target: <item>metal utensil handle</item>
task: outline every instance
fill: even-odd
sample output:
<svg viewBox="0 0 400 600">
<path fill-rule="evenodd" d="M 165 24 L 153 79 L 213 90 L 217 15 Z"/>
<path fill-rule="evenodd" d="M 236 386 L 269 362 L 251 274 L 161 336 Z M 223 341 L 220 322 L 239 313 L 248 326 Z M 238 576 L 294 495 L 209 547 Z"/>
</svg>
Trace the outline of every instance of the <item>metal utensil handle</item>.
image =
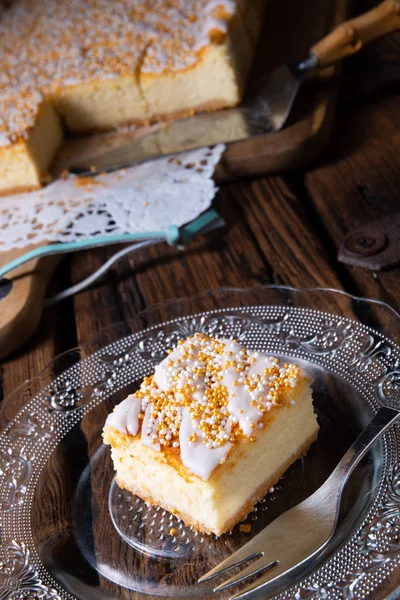
<svg viewBox="0 0 400 600">
<path fill-rule="evenodd" d="M 319 66 L 324 67 L 331 65 L 344 58 L 358 52 L 362 46 L 386 34 L 400 29 L 400 0 L 384 0 L 382 3 L 370 11 L 360 16 L 342 23 L 323 39 L 315 44 L 311 49 L 311 53 L 317 57 Z"/>
<path fill-rule="evenodd" d="M 337 487 L 338 500 L 339 500 L 343 489 L 352 472 L 378 438 L 379 439 L 390 426 L 400 418 L 400 412 L 388 407 L 382 407 L 370 422 L 360 434 L 341 460 L 325 484 L 332 486 L 335 480 Z"/>
</svg>

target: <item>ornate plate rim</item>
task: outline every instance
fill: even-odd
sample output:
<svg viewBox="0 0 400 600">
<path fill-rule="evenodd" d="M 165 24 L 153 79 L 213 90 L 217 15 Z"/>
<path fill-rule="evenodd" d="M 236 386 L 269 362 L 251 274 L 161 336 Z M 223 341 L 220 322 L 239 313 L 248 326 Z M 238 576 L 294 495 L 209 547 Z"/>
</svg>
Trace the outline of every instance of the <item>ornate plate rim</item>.
<svg viewBox="0 0 400 600">
<path fill-rule="evenodd" d="M 181 298 L 175 298 L 155 303 L 139 312 L 136 316 L 131 319 L 125 320 L 120 320 L 104 328 L 100 331 L 82 341 L 82 343 L 66 350 L 52 358 L 49 362 L 45 364 L 37 374 L 18 385 L 7 397 L 3 398 L 0 407 L 0 417 L 5 406 L 11 397 L 26 386 L 26 384 L 38 378 L 51 366 L 62 357 L 75 350 L 77 350 L 90 344 L 107 331 L 120 325 L 127 322 L 133 322 L 148 314 L 155 312 L 160 306 L 169 306 L 178 302 L 184 303 L 190 301 L 195 301 L 212 293 L 250 293 L 254 291 L 265 290 L 282 290 L 298 293 L 326 292 L 336 294 L 357 302 L 376 305 L 387 310 L 400 321 L 400 313 L 393 307 L 383 301 L 365 297 L 357 296 L 345 291 L 333 288 L 317 286 L 308 288 L 304 287 L 299 288 L 292 286 L 276 284 L 265 284 L 261 286 L 254 286 L 247 288 L 242 288 L 234 286 L 224 286 L 219 288 L 215 288 L 200 292 L 192 296 L 185 296 Z"/>
<path fill-rule="evenodd" d="M 134 323 L 146 315 L 155 314 L 158 308 L 184 303 L 197 303 L 199 299 L 203 298 L 212 293 L 221 294 L 225 293 L 232 294 L 239 294 L 255 292 L 259 293 L 265 290 L 287 291 L 297 294 L 319 292 L 338 294 L 353 301 L 364 304 L 374 304 L 388 310 L 392 317 L 400 320 L 400 315 L 395 309 L 382 301 L 365 298 L 360 298 L 343 291 L 330 288 L 317 287 L 313 288 L 296 288 L 288 286 L 272 285 L 247 288 L 225 287 L 207 291 L 190 297 L 173 299 L 158 303 L 142 311 L 135 317 L 127 322 Z M 11 398 L 29 384 L 40 379 L 42 374 L 59 360 L 74 351 L 82 350 L 108 331 L 115 329 L 127 321 L 120 321 L 119 323 L 115 323 L 97 333 L 79 346 L 66 351 L 51 360 L 37 375 L 21 384 L 17 389 L 4 400 L 0 411 L 0 415 L 4 412 L 4 408 L 9 403 Z M 34 583 L 35 590 L 40 598 L 52 598 L 57 599 L 61 598 L 57 591 L 46 586 L 40 579 L 37 573 L 33 572 L 29 576 Z M 300 595 L 296 593 L 295 598 L 301 600 L 314 597 L 323 598 L 328 590 L 316 583 L 311 585 L 307 593 L 305 592 Z M 400 464 L 398 469 L 393 475 L 393 492 L 399 505 L 395 518 L 400 518 Z M 29 550 L 22 543 L 21 547 L 15 547 L 14 551 L 24 563 L 25 575 L 32 569 L 29 564 Z M 396 564 L 400 564 L 400 546 L 395 556 Z M 380 337 L 384 337 L 397 347 L 399 345 L 379 332 Z M 0 591 L 1 593 L 2 565 L 0 561 Z M 352 580 L 346 584 L 349 589 L 355 584 Z M 203 311 L 199 309 L 195 312 L 189 313 L 200 315 Z M 240 310 L 244 307 L 232 307 L 231 311 Z M 73 598 L 68 592 L 64 590 L 65 597 Z M 164 324 L 170 321 L 163 320 L 159 324 Z M 154 327 L 147 327 L 143 330 L 150 330 Z M 276 598 L 287 597 L 280 594 Z M 370 331 L 374 331 L 372 327 L 367 326 Z M 13 597 L 13 594 L 4 597 Z M 363 572 L 359 578 L 364 576 Z M 214 308 L 212 312 L 217 312 Z M 377 569 L 380 564 L 375 567 Z"/>
</svg>

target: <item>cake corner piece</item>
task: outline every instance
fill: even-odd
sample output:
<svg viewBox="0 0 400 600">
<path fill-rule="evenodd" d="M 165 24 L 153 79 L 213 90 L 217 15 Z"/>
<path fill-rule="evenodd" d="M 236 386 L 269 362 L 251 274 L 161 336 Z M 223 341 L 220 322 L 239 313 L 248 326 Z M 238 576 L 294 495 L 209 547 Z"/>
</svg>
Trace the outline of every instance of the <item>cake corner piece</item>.
<svg viewBox="0 0 400 600">
<path fill-rule="evenodd" d="M 34 124 L 24 124 L 21 134 L 14 142 L 9 141 L 5 135 L 0 133 L 0 196 L 13 193 L 30 191 L 41 188 L 48 178 L 48 171 L 56 153 L 61 145 L 64 136 L 61 121 L 50 102 L 43 100 L 38 104 L 37 113 Z"/>
<path fill-rule="evenodd" d="M 200 531 L 219 535 L 230 530 L 248 514 L 256 503 L 273 487 L 292 463 L 305 454 L 317 437 L 319 428 L 314 411 L 309 377 L 294 363 L 280 363 L 275 357 L 248 350 L 236 341 L 215 339 L 197 334 L 179 345 L 156 367 L 154 375 L 145 378 L 139 389 L 117 406 L 107 419 L 103 433 L 103 441 L 110 446 L 118 485 L 137 495 L 150 504 L 159 506 L 178 516 L 187 524 Z"/>
</svg>

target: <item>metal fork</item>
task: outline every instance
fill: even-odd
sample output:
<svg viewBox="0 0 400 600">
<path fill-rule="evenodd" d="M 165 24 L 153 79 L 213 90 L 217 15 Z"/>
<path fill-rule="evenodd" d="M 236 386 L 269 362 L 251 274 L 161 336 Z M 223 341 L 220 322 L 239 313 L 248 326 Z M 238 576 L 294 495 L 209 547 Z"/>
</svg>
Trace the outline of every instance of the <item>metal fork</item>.
<svg viewBox="0 0 400 600">
<path fill-rule="evenodd" d="M 293 584 L 301 571 L 311 566 L 317 555 L 326 547 L 334 532 L 337 524 L 342 493 L 345 485 L 354 469 L 377 439 L 400 417 L 400 410 L 382 406 L 377 413 L 351 446 L 325 483 L 314 493 L 304 501 L 280 516 L 235 553 L 199 579 L 199 583 L 209 580 L 253 559 L 251 564 L 235 575 L 214 588 L 215 592 L 224 590 L 231 586 L 242 582 L 255 575 L 261 575 L 257 580 L 230 598 L 232 600 L 266 598 L 266 587 L 284 576 L 289 576 Z"/>
</svg>

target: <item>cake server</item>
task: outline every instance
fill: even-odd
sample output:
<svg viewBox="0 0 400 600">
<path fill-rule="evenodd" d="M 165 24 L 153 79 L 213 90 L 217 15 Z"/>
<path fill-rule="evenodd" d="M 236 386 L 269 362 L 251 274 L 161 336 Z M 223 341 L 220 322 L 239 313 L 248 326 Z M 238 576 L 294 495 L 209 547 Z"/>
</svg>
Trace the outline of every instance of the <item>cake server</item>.
<svg viewBox="0 0 400 600">
<path fill-rule="evenodd" d="M 241 141 L 281 130 L 286 122 L 302 81 L 310 74 L 333 64 L 346 57 L 354 54 L 365 44 L 395 30 L 400 29 L 400 0 L 385 0 L 369 12 L 341 24 L 324 38 L 312 47 L 308 57 L 295 65 L 283 65 L 278 67 L 268 75 L 261 85 L 261 90 L 251 102 L 236 108 L 195 115 L 189 118 L 160 124 L 129 143 L 96 156 L 75 161 L 67 167 L 72 174 L 87 176 L 131 166 L 146 161 L 220 143 L 229 143 Z"/>
<path fill-rule="evenodd" d="M 337 526 L 341 499 L 343 490 L 354 469 L 371 447 L 384 433 L 389 427 L 400 419 L 400 393 L 396 393 L 389 406 L 382 406 L 370 422 L 354 442 L 325 483 L 308 498 L 276 519 L 244 546 L 199 579 L 199 583 L 209 580 L 253 559 L 251 564 L 235 575 L 214 588 L 216 592 L 245 581 L 256 574 L 261 576 L 250 585 L 230 597 L 230 600 L 264 600 L 268 591 L 268 585 L 285 576 L 289 578 L 288 585 L 293 584 L 304 571 L 315 567 L 317 555 L 327 546 Z"/>
</svg>

